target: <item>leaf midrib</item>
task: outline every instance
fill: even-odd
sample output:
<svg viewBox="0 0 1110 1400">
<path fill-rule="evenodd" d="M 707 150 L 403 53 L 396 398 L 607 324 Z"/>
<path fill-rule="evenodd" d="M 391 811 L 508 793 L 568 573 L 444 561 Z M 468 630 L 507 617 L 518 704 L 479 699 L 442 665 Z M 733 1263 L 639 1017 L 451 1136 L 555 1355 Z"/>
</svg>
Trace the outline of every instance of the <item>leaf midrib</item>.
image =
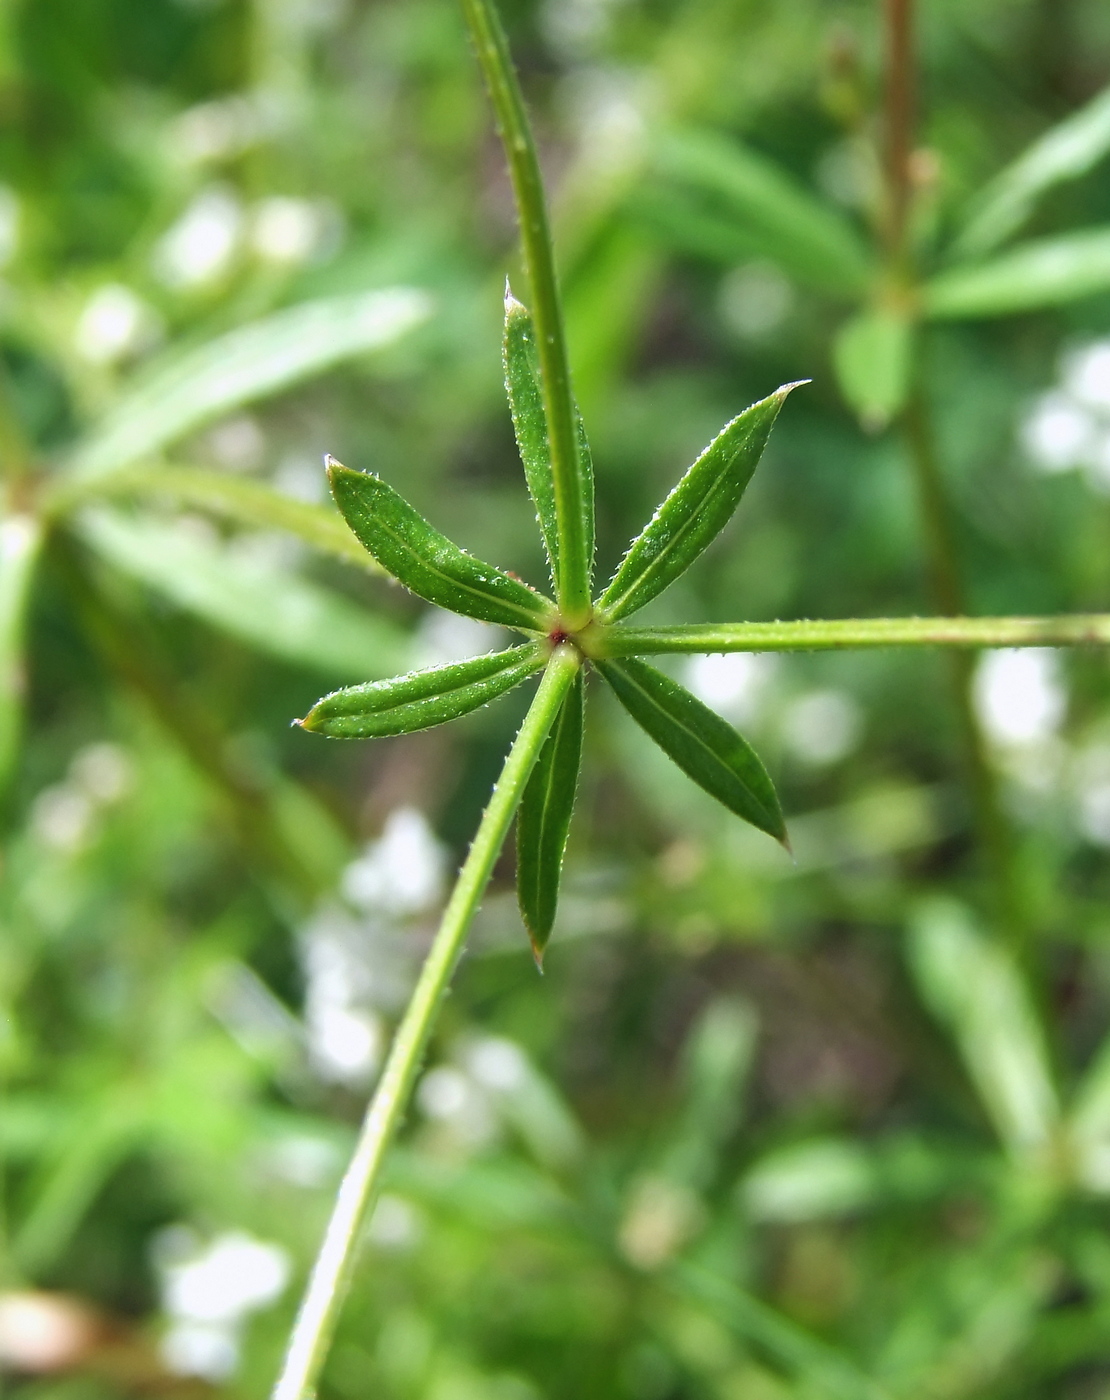
<svg viewBox="0 0 1110 1400">
<path fill-rule="evenodd" d="M 497 602 L 529 619 L 541 623 L 539 628 L 532 627 L 527 630 L 543 630 L 544 606 L 551 607 L 551 602 L 531 586 L 513 579 L 493 565 L 483 565 L 511 585 L 517 584 L 535 594 L 540 608 L 534 613 L 525 610 L 523 604 L 513 602 L 480 590 L 473 585 L 458 579 L 444 572 L 442 568 L 422 555 L 384 519 L 379 522 L 382 529 L 399 543 L 407 553 L 443 581 L 462 591 L 480 599 L 489 600 L 492 596 Z M 476 563 L 482 562 L 468 555 L 439 531 L 434 532 L 460 554 Z"/>
<path fill-rule="evenodd" d="M 641 587 L 654 576 L 697 523 L 698 514 L 706 508 L 712 498 L 724 485 L 729 468 L 741 449 L 737 447 L 727 466 L 722 469 L 704 492 L 698 504 L 691 509 L 670 540 L 648 564 L 616 600 L 605 607 L 606 614 L 619 621 L 618 608 Z M 644 530 L 636 544 L 640 543 L 651 528 L 662 516 L 663 512 L 681 487 L 681 481 L 671 495 L 666 498 L 658 513 Z M 630 549 L 629 554 L 635 548 L 635 543 Z"/>
</svg>

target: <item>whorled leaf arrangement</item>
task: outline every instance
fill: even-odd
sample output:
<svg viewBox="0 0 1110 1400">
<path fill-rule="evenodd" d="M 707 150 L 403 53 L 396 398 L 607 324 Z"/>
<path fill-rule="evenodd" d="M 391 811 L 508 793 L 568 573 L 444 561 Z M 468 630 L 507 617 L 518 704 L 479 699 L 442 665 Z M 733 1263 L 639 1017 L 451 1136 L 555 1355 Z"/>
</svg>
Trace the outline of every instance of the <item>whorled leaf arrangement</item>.
<svg viewBox="0 0 1110 1400">
<path fill-rule="evenodd" d="M 301 722 L 304 729 L 336 738 L 367 738 L 412 732 L 462 716 L 537 674 L 540 682 L 474 838 L 380 1077 L 311 1275 L 273 1400 L 304 1400 L 315 1388 L 345 1294 L 363 1225 L 378 1187 L 385 1155 L 408 1102 L 437 1011 L 513 818 L 517 819 L 517 883 L 521 913 L 539 963 L 551 934 L 582 757 L 586 670 L 593 668 L 636 722 L 690 778 L 738 816 L 786 845 L 785 822 L 774 787 L 760 760 L 742 736 L 679 684 L 641 659 L 644 654 L 910 645 L 980 646 L 1109 643 L 1110 617 L 877 619 L 637 628 L 624 622 L 688 570 L 731 518 L 761 457 L 780 409 L 795 384 L 785 385 L 734 418 L 691 466 L 630 546 L 607 587 L 594 599 L 594 490 L 590 450 L 572 392 L 545 202 L 535 147 L 508 48 L 491 0 L 461 0 L 503 140 L 516 199 L 532 311 L 507 294 L 504 345 L 505 378 L 519 450 L 550 566 L 553 598 L 463 551 L 428 523 L 384 481 L 327 460 L 332 491 L 344 519 L 374 560 L 414 593 L 435 605 L 514 630 L 526 640 L 502 652 L 343 689 L 321 699 Z"/>
<path fill-rule="evenodd" d="M 693 464 L 628 549 L 609 586 L 602 592 L 584 626 L 572 626 L 555 601 L 456 547 L 382 481 L 328 459 L 328 471 L 335 500 L 350 528 L 377 562 L 413 593 L 439 607 L 523 632 L 530 642 L 506 651 L 338 691 L 320 700 L 301 722 L 305 729 L 338 738 L 362 738 L 411 732 L 454 719 L 504 694 L 542 668 L 556 652 L 582 666 L 592 663 L 626 710 L 684 772 L 737 815 L 784 843 L 787 831 L 775 789 L 756 753 L 733 728 L 675 681 L 636 658 L 610 659 L 607 645 L 618 621 L 641 608 L 689 568 L 731 518 L 763 452 L 779 409 L 793 385 L 787 385 L 734 418 Z M 584 686 L 578 678 L 566 692 L 521 800 L 517 832 L 519 906 L 539 963 L 554 924 L 561 870 L 576 793 L 582 749 Z M 505 378 L 520 453 L 554 579 L 560 578 L 554 480 L 531 315 L 511 294 L 506 298 Z M 578 460 L 585 488 L 578 527 L 593 549 L 593 485 L 588 446 L 578 418 Z"/>
</svg>

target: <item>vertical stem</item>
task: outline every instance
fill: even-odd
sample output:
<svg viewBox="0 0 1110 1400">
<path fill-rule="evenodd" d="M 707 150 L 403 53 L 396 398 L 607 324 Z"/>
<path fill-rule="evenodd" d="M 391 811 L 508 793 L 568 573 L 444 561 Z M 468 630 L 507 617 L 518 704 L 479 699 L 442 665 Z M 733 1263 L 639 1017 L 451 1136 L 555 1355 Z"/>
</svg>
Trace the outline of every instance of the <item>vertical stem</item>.
<svg viewBox="0 0 1110 1400">
<path fill-rule="evenodd" d="M 952 692 L 966 756 L 974 816 L 994 894 L 995 912 L 1001 926 L 1016 936 L 1022 932 L 1026 921 L 1012 834 L 999 799 L 998 785 L 987 745 L 971 697 L 977 653 L 953 649 L 947 657 Z M 925 535 L 930 590 L 935 606 L 945 615 L 959 616 L 967 613 L 965 592 L 951 516 L 923 395 L 917 391 L 904 414 L 904 433 L 918 492 Z"/>
<path fill-rule="evenodd" d="M 565 644 L 555 650 L 493 792 L 451 896 L 416 987 L 394 1039 L 383 1073 L 370 1103 L 355 1152 L 342 1183 L 302 1304 L 272 1400 L 301 1400 L 314 1390 L 350 1281 L 362 1226 L 374 1201 L 385 1156 L 406 1107 L 437 1012 L 536 758 L 581 663 L 576 649 Z"/>
<path fill-rule="evenodd" d="M 915 100 L 913 53 L 913 0 L 884 0 L 885 69 L 885 106 L 884 160 L 886 193 L 885 230 L 891 262 L 899 264 L 904 256 L 907 224 L 912 189 L 910 175 Z"/>
<path fill-rule="evenodd" d="M 534 140 L 505 35 L 491 0 L 463 0 L 463 7 L 491 99 L 509 167 L 520 224 L 524 262 L 531 287 L 533 320 L 536 328 L 545 411 L 551 454 L 559 551 L 558 600 L 567 630 L 575 631 L 588 622 L 591 610 L 589 591 L 590 562 L 585 527 L 585 485 L 580 464 L 568 358 L 545 197 Z"/>
</svg>

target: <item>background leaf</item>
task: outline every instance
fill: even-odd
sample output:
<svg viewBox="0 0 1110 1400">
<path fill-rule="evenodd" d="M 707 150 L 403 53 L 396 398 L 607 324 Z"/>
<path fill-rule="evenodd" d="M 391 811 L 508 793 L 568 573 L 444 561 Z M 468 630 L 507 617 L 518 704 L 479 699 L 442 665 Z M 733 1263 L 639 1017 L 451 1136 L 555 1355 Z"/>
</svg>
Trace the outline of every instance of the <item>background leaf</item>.
<svg viewBox="0 0 1110 1400">
<path fill-rule="evenodd" d="M 863 289 L 870 275 L 870 258 L 858 235 L 841 214 L 785 175 L 779 166 L 740 144 L 705 129 L 689 128 L 669 133 L 660 139 L 655 154 L 655 168 L 680 184 L 694 187 L 718 201 L 722 210 L 737 227 L 737 237 L 750 252 L 764 255 L 804 282 L 845 297 Z"/>
<path fill-rule="evenodd" d="M 335 738 L 366 738 L 402 734 L 438 725 L 463 715 L 501 696 L 543 666 L 544 652 L 538 644 L 524 644 L 509 650 L 477 657 L 461 662 L 417 671 L 385 681 L 349 687 L 320 699 L 301 723 L 304 729 Z"/>
<path fill-rule="evenodd" d="M 554 611 L 551 602 L 524 583 L 466 553 L 436 529 L 380 478 L 357 472 L 331 460 L 328 473 L 337 505 L 354 534 L 387 571 L 420 597 L 439 606 L 464 615 L 516 629 L 544 631 Z"/>
<path fill-rule="evenodd" d="M 395 287 L 371 292 L 319 299 L 291 306 L 168 359 L 152 369 L 86 438 L 69 460 L 69 473 L 84 478 L 121 469 L 157 452 L 231 410 L 273 394 L 349 358 L 389 346 L 429 318 L 433 305 L 427 293 L 410 287 Z"/>
<path fill-rule="evenodd" d="M 314 548 L 374 574 L 385 574 L 381 566 L 360 544 L 336 510 L 289 497 L 262 482 L 224 472 L 177 466 L 160 466 L 148 468 L 132 468 L 103 482 L 103 495 L 152 497 L 194 506 L 244 526 L 286 531 Z"/>
<path fill-rule="evenodd" d="M 42 538 L 42 527 L 32 516 L 10 515 L 0 521 L 0 786 L 7 780 L 16 757 L 20 735 L 25 679 L 24 639 L 27 606 L 32 577 Z"/>
<path fill-rule="evenodd" d="M 1049 1148 L 1057 1130 L 1059 1111 L 1042 1032 L 1013 958 L 1001 945 L 989 943 L 965 908 L 951 899 L 923 904 L 913 921 L 909 946 L 911 966 L 927 1003 L 954 1034 L 968 1073 L 999 1136 L 1011 1151 L 1020 1155 Z"/>
<path fill-rule="evenodd" d="M 731 811 L 785 844 L 786 829 L 776 792 L 758 756 L 732 726 L 670 678 L 645 663 L 632 659 L 594 663 L 632 717 L 685 773 Z"/>
<path fill-rule="evenodd" d="M 730 520 L 757 465 L 783 402 L 794 385 L 785 385 L 732 420 L 696 460 L 631 545 L 597 606 L 613 622 L 639 609 L 685 572 Z"/>
<path fill-rule="evenodd" d="M 1050 128 L 987 185 L 975 202 L 967 223 L 956 239 L 952 251 L 957 259 L 974 259 L 993 250 L 1026 221 L 1041 196 L 1056 185 L 1088 173 L 1110 150 L 1110 89 L 1106 89 L 1085 106 Z"/>
<path fill-rule="evenodd" d="M 384 676 L 406 667 L 412 643 L 400 629 L 261 556 L 250 557 L 241 542 L 221 543 L 180 525 L 127 514 L 107 507 L 94 507 L 82 512 L 78 527 L 81 536 L 112 565 L 220 629 L 269 654 L 335 678 Z"/>
<path fill-rule="evenodd" d="M 909 390 L 913 331 L 910 322 L 886 309 L 878 308 L 853 317 L 841 327 L 834 344 L 833 359 L 841 392 L 867 429 L 874 431 L 885 427 L 904 405 Z"/>
<path fill-rule="evenodd" d="M 585 695 L 584 680 L 580 671 L 542 748 L 522 798 L 517 818 L 517 892 L 519 905 L 537 963 L 541 963 L 555 920 L 563 861 L 577 793 L 582 754 Z"/>
<path fill-rule="evenodd" d="M 935 277 L 923 290 L 923 307 L 926 315 L 936 319 L 958 319 L 999 316 L 1064 304 L 1110 288 L 1110 229 L 1096 228 L 1025 243 L 987 263 L 954 268 Z"/>
</svg>

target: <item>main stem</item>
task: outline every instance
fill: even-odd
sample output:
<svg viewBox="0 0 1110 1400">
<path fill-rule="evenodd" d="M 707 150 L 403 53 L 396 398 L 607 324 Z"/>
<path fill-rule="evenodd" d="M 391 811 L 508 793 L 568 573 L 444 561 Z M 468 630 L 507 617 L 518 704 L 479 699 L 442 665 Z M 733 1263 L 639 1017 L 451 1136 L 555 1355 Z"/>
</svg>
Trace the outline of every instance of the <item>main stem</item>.
<svg viewBox="0 0 1110 1400">
<path fill-rule="evenodd" d="M 311 1274 L 272 1400 L 301 1400 L 315 1389 L 349 1284 L 362 1227 L 375 1198 L 385 1156 L 405 1110 L 438 1009 L 536 759 L 581 661 L 574 648 L 564 644 L 555 650 L 487 806 L 394 1041 L 366 1115 L 354 1155 L 341 1184 L 325 1236 Z"/>
<path fill-rule="evenodd" d="M 536 330 L 553 477 L 559 552 L 558 600 L 567 631 L 576 630 L 588 621 L 591 610 L 589 587 L 590 564 L 585 529 L 584 481 L 579 459 L 569 364 L 544 191 L 533 135 L 502 26 L 491 0 L 463 0 L 463 7 L 491 99 L 507 158 L 520 222 L 523 254 L 532 296 L 531 310 Z"/>
</svg>

